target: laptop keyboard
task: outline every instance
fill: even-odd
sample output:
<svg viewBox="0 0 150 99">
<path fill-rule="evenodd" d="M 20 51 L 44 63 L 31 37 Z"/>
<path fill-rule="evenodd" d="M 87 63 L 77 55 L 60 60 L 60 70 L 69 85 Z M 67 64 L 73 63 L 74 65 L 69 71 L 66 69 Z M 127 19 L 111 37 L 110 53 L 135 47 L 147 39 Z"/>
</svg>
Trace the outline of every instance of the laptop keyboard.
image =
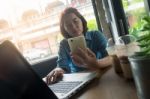
<svg viewBox="0 0 150 99">
<path fill-rule="evenodd" d="M 67 93 L 77 86 L 78 85 L 82 83 L 82 81 L 66 81 L 68 82 L 64 81 L 60 81 L 60 82 L 53 84 L 49 85 L 50 88 L 53 92 L 58 93 Z"/>
</svg>

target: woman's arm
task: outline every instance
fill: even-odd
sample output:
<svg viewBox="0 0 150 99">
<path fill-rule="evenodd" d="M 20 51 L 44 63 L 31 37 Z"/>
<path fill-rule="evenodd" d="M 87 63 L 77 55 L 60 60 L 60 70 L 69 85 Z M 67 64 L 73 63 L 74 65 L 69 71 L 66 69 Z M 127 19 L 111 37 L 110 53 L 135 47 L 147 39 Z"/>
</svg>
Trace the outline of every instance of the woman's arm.
<svg viewBox="0 0 150 99">
<path fill-rule="evenodd" d="M 84 50 L 80 48 L 79 47 L 78 51 L 74 52 L 76 53 L 71 53 L 71 55 L 73 62 L 79 66 L 88 68 L 92 70 L 96 70 L 104 68 L 110 66 L 112 63 L 112 57 L 110 56 L 106 56 L 105 58 L 99 59 L 97 60 L 95 55 L 91 50 L 87 48 L 88 49 Z"/>
<path fill-rule="evenodd" d="M 98 67 L 103 68 L 110 66 L 113 64 L 113 60 L 112 56 L 107 56 L 101 59 L 97 60 L 99 65 Z"/>
<path fill-rule="evenodd" d="M 100 53 L 100 57 L 96 57 L 99 58 L 103 58 L 107 56 L 108 56 L 108 54 L 106 50 L 107 42 L 107 40 L 103 33 L 99 31 L 95 31 L 93 34 L 92 41 L 95 46 L 97 50 L 96 49 L 97 53 Z"/>
<path fill-rule="evenodd" d="M 71 59 L 69 58 L 70 56 L 69 52 L 70 54 L 69 49 L 69 47 L 66 39 L 65 39 L 61 41 L 60 44 L 58 53 L 57 66 L 58 67 L 63 69 L 66 73 L 70 73 L 71 71 L 69 65 L 69 63 Z"/>
<path fill-rule="evenodd" d="M 58 81 L 60 77 L 61 78 L 63 75 L 63 74 L 67 72 L 67 73 L 70 72 L 69 61 L 67 55 L 69 55 L 69 52 L 66 51 L 68 51 L 66 45 L 67 47 L 67 44 L 65 40 L 63 40 L 60 44 L 58 54 L 57 67 L 50 72 L 46 77 L 46 80 L 47 84 L 50 84 Z"/>
</svg>

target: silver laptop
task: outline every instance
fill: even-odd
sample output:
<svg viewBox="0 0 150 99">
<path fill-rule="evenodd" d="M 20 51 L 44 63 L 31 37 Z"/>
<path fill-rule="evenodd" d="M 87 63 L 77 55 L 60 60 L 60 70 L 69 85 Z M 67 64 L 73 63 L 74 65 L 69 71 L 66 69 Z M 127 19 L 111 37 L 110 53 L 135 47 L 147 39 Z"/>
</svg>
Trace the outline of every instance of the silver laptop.
<svg viewBox="0 0 150 99">
<path fill-rule="evenodd" d="M 97 73 L 95 72 L 87 72 L 85 73 L 79 73 L 65 74 L 63 75 L 63 79 L 60 81 L 56 83 L 49 85 L 49 87 L 59 99 L 67 99 L 71 97 L 75 94 L 81 89 L 89 83 L 95 78 L 97 77 Z"/>
<path fill-rule="evenodd" d="M 80 89 L 84 88 L 84 86 L 85 86 L 95 79 L 96 78 L 100 78 L 105 72 L 111 68 L 111 66 L 107 68 L 106 68 L 101 71 L 101 73 L 93 72 L 85 72 L 79 73 L 65 74 L 63 75 L 63 79 L 60 81 L 56 83 L 49 85 L 49 87 L 59 99 L 67 99 L 71 97 L 78 92 L 79 92 Z"/>
</svg>

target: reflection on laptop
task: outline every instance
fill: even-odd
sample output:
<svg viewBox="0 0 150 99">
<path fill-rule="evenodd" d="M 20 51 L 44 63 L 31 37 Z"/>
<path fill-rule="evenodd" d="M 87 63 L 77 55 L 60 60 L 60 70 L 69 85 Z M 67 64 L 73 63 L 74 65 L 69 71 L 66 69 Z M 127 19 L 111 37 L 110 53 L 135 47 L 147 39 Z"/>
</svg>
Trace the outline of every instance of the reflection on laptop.
<svg viewBox="0 0 150 99">
<path fill-rule="evenodd" d="M 30 64 L 28 63 L 18 51 L 12 43 L 8 41 L 6 41 L 0 45 L 0 99 L 58 99 L 55 95 L 42 80 L 31 68 Z"/>
</svg>

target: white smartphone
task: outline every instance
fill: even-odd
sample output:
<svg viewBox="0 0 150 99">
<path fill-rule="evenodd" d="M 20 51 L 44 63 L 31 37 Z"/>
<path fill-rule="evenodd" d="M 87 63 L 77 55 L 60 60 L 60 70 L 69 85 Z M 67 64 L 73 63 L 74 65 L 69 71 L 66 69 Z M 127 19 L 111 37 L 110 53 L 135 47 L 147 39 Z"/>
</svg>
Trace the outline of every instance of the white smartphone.
<svg viewBox="0 0 150 99">
<path fill-rule="evenodd" d="M 83 36 L 77 36 L 79 37 L 70 38 L 69 37 L 68 42 L 71 52 L 75 52 L 79 47 L 83 49 L 86 49 L 86 44 L 85 37 Z"/>
</svg>

